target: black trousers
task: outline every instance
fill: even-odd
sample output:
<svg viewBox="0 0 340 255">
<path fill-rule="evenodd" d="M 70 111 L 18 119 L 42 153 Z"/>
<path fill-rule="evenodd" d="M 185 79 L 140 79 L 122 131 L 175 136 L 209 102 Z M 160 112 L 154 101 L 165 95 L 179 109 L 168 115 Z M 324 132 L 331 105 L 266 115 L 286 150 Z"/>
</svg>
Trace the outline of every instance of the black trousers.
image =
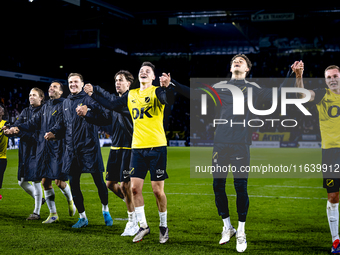
<svg viewBox="0 0 340 255">
<path fill-rule="evenodd" d="M 4 173 L 6 169 L 7 163 L 7 159 L 0 159 L 0 190 L 2 187 Z"/>
<path fill-rule="evenodd" d="M 79 213 L 83 213 L 85 211 L 83 194 L 82 193 L 80 187 L 80 178 L 82 173 L 80 172 L 76 172 L 78 173 L 72 173 L 69 177 L 69 181 L 73 198 L 74 203 Z M 98 190 L 98 192 L 101 202 L 104 206 L 108 204 L 108 191 L 106 185 L 104 181 L 103 174 L 102 172 L 97 172 L 95 173 L 91 173 L 93 179 L 96 186 Z"/>
<path fill-rule="evenodd" d="M 247 189 L 248 175 L 249 173 L 244 171 L 245 167 L 249 165 L 250 162 L 249 145 L 243 144 L 215 144 L 214 146 L 212 162 L 212 166 L 215 166 L 215 172 L 213 172 L 213 188 L 215 196 L 215 203 L 219 214 L 223 219 L 229 217 L 229 211 L 228 200 L 225 188 L 226 180 L 228 173 L 232 172 L 234 179 L 234 185 L 236 193 L 236 204 L 238 216 L 238 220 L 245 223 L 249 205 L 249 199 Z"/>
</svg>

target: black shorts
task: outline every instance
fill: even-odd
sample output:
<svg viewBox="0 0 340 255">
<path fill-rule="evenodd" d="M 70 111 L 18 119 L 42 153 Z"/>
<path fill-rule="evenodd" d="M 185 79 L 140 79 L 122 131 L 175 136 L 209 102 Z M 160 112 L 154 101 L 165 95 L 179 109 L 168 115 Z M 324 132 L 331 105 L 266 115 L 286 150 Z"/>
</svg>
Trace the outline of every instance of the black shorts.
<svg viewBox="0 0 340 255">
<path fill-rule="evenodd" d="M 340 148 L 332 148 L 328 149 L 322 149 L 322 164 L 324 168 L 322 168 L 328 170 L 324 172 L 323 173 L 323 187 L 327 189 L 327 193 L 339 192 L 340 182 Z"/>
<path fill-rule="evenodd" d="M 249 144 L 229 144 L 215 143 L 214 145 L 212 157 L 212 165 L 214 168 L 213 174 L 213 178 L 227 178 L 228 173 L 232 173 L 234 177 L 240 179 L 244 179 L 248 178 L 249 173 L 246 168 L 250 163 L 250 159 Z"/>
<path fill-rule="evenodd" d="M 162 181 L 168 178 L 166 170 L 167 158 L 167 149 L 166 145 L 161 147 L 157 147 L 142 149 L 132 149 L 131 161 L 130 166 L 130 176 L 139 178 L 144 179 L 149 169 L 150 171 L 151 181 Z"/>
<path fill-rule="evenodd" d="M 130 164 L 131 154 L 131 149 L 119 149 L 115 150 L 111 149 L 110 152 L 106 170 L 106 180 L 108 181 L 121 182 L 129 182 L 130 180 L 129 168 Z"/>
</svg>

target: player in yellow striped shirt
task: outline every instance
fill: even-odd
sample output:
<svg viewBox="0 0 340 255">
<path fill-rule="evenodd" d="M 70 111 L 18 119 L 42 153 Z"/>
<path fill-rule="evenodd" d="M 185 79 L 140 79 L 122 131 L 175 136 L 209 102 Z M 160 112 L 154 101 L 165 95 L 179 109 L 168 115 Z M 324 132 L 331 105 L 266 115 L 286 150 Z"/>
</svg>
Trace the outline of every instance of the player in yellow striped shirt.
<svg viewBox="0 0 340 255">
<path fill-rule="evenodd" d="M 6 155 L 7 151 L 8 137 L 4 135 L 4 132 L 2 128 L 6 125 L 7 121 L 2 119 L 5 113 L 4 107 L 0 106 L 0 190 L 2 187 L 4 173 L 6 169 L 7 163 L 7 157 Z M 0 193 L 0 200 L 2 199 L 2 195 Z"/>
<path fill-rule="evenodd" d="M 332 65 L 325 69 L 325 81 L 328 88 L 320 88 L 308 91 L 311 93 L 311 97 L 310 101 L 316 104 L 319 115 L 320 130 L 322 143 L 322 161 L 323 169 L 328 170 L 323 173 L 323 187 L 327 189 L 328 198 L 327 205 L 327 215 L 333 244 L 331 249 L 332 253 L 340 253 L 339 228 L 339 197 L 340 177 L 339 173 L 340 165 L 340 133 L 339 129 L 340 123 L 340 67 Z M 292 67 L 293 70 L 296 74 L 296 86 L 303 88 L 302 76 L 304 65 L 302 61 L 296 61 Z M 302 98 L 306 96 L 301 93 Z"/>
<path fill-rule="evenodd" d="M 158 207 L 160 220 L 160 243 L 164 243 L 168 241 L 167 212 L 167 199 L 164 190 L 164 181 L 168 176 L 166 171 L 167 155 L 167 142 L 163 125 L 163 116 L 165 104 L 171 104 L 173 100 L 173 89 L 169 87 L 170 79 L 170 74 L 163 73 L 160 79 L 161 87 L 156 87 L 152 84 L 155 79 L 154 66 L 151 62 L 144 62 L 140 68 L 138 77 L 140 84 L 139 88 L 130 90 L 127 94 L 115 100 L 97 95 L 96 93 L 92 94 L 92 98 L 109 110 L 117 110 L 123 107 L 128 106 L 133 122 L 132 151 L 130 165 L 130 172 L 132 187 L 133 197 L 137 219 L 140 224 L 140 228 L 132 242 L 140 242 L 144 236 L 150 233 L 150 229 L 147 223 L 144 210 L 144 201 L 142 191 L 145 177 L 148 171 L 150 171 L 151 183 Z M 86 85 L 84 89 L 86 93 Z"/>
</svg>

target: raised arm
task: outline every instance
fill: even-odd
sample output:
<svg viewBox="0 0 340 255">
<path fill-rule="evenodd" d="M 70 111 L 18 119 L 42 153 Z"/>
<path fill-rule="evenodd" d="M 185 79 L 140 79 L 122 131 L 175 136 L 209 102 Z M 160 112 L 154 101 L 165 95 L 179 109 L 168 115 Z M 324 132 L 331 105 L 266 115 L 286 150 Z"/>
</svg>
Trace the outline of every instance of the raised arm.
<svg viewBox="0 0 340 255">
<path fill-rule="evenodd" d="M 163 105 L 164 104 L 173 104 L 174 102 L 174 89 L 171 85 L 170 87 L 171 76 L 170 78 L 170 73 L 166 74 L 167 73 L 162 73 L 162 77 L 161 75 L 160 80 L 161 87 L 158 87 L 155 92 L 157 97 Z"/>
<path fill-rule="evenodd" d="M 102 107 L 94 100 L 90 97 L 88 97 L 87 101 L 87 105 L 78 106 L 76 109 L 77 114 L 85 119 L 88 123 L 99 126 L 106 126 L 110 124 L 111 124 L 112 120 L 111 113 L 106 109 Z"/>
<path fill-rule="evenodd" d="M 193 89 L 188 86 L 186 86 L 180 83 L 173 79 L 172 79 L 170 85 L 174 87 L 175 92 L 176 92 L 188 98 L 193 100 L 201 98 L 202 90 L 197 89 Z M 210 90 L 209 88 L 208 90 Z"/>
<path fill-rule="evenodd" d="M 111 94 L 98 86 L 93 87 L 91 84 L 86 84 L 84 87 L 84 91 L 93 99 L 102 106 L 107 109 L 114 111 L 119 110 L 123 107 L 127 106 L 127 99 L 128 93 L 125 94 L 121 97 L 116 96 L 113 94 Z"/>
<path fill-rule="evenodd" d="M 301 61 L 295 61 L 293 65 L 291 67 L 293 72 L 295 73 L 296 77 L 295 87 L 300 88 L 304 88 L 303 79 L 304 63 Z M 315 97 L 315 93 L 313 90 L 309 90 L 311 97 L 309 101 L 314 101 Z M 307 96 L 303 93 L 298 93 L 300 99 L 301 98 L 305 98 Z"/>
<path fill-rule="evenodd" d="M 93 86 L 93 85 L 89 83 L 84 86 L 84 91 L 90 96 L 92 96 L 92 94 L 95 94 L 101 97 L 103 97 L 112 100 L 112 101 L 119 97 L 118 96 L 114 94 L 112 94 L 105 90 L 99 86 Z"/>
</svg>

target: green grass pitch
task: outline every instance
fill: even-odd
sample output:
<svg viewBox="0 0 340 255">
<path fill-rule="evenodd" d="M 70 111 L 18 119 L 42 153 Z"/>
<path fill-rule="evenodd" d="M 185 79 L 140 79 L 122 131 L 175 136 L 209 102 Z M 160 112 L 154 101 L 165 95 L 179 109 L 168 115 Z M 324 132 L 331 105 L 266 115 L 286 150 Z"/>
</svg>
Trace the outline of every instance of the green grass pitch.
<svg viewBox="0 0 340 255">
<path fill-rule="evenodd" d="M 46 204 L 42 206 L 41 213 L 42 221 L 26 222 L 26 218 L 34 210 L 34 200 L 17 185 L 17 150 L 8 151 L 8 163 L 4 178 L 3 187 L 0 192 L 4 196 L 0 203 L 0 254 L 170 254 L 236 254 L 236 241 L 234 237 L 229 243 L 221 246 L 218 244 L 223 226 L 215 205 L 211 178 L 190 178 L 190 149 L 168 147 L 168 178 L 164 186 L 168 201 L 168 212 L 169 242 L 162 245 L 158 243 L 159 229 L 159 220 L 158 211 L 148 175 L 143 189 L 146 216 L 151 232 L 141 243 L 132 243 L 132 237 L 120 237 L 127 221 L 126 204 L 109 191 L 109 209 L 114 222 L 112 227 L 105 226 L 102 214 L 100 200 L 90 174 L 82 174 L 81 185 L 85 202 L 86 213 L 89 220 L 89 226 L 84 229 L 72 229 L 71 226 L 77 221 L 78 213 L 73 217 L 68 216 L 66 199 L 54 184 L 56 205 L 60 219 L 59 223 L 48 225 L 40 223 L 50 215 Z M 248 186 L 250 205 L 246 225 L 248 248 L 245 253 L 250 254 L 330 254 L 331 238 L 326 213 L 326 191 L 322 187 L 321 173 L 318 178 L 254 178 L 250 175 Z M 251 165 L 273 163 L 271 164 L 298 162 L 303 158 L 315 163 L 321 163 L 321 149 L 299 149 L 283 148 L 281 149 L 251 149 Z M 232 177 L 227 179 L 227 191 L 232 225 L 237 229 L 237 218 L 235 196 Z M 203 154 L 211 158 L 211 148 L 201 148 Z M 104 162 L 107 161 L 109 148 L 102 148 Z"/>
</svg>

